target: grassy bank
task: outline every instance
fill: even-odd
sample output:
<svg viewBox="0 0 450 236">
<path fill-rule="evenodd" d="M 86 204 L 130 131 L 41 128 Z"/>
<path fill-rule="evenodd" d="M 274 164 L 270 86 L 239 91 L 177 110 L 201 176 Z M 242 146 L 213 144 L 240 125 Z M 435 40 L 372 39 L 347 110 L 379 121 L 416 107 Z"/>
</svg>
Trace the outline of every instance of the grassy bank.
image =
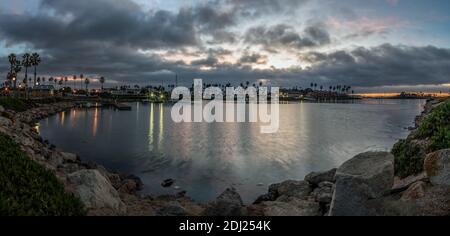
<svg viewBox="0 0 450 236">
<path fill-rule="evenodd" d="M 395 157 L 396 174 L 401 177 L 405 177 L 417 174 L 423 171 L 423 163 L 427 154 L 438 150 L 450 148 L 450 100 L 448 99 L 437 107 L 433 109 L 431 113 L 427 115 L 416 131 L 411 134 L 407 139 L 401 140 L 396 144 L 394 146 L 392 152 Z"/>
<path fill-rule="evenodd" d="M 81 202 L 77 198 L 65 192 L 63 185 L 59 182 L 53 173 L 26 157 L 15 142 L 5 135 L 0 132 L 0 216 L 64 216 L 85 215 Z"/>
<path fill-rule="evenodd" d="M 0 97 L 0 105 L 4 107 L 6 109 L 12 110 L 20 112 L 27 110 L 28 106 L 26 102 L 24 100 L 16 98 L 10 97 Z"/>
</svg>

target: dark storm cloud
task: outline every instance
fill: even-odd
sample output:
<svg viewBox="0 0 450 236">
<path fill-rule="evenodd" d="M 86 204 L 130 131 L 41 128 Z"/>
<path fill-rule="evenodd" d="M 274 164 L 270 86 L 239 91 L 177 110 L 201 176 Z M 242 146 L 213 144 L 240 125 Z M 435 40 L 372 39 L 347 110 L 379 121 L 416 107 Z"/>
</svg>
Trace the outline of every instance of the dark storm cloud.
<svg viewBox="0 0 450 236">
<path fill-rule="evenodd" d="M 239 59 L 239 63 L 244 64 L 266 64 L 268 59 L 268 57 L 267 56 L 256 53 L 246 53 Z"/>
<path fill-rule="evenodd" d="M 252 45 L 261 45 L 268 51 L 277 51 L 277 49 L 288 49 L 301 50 L 307 48 L 315 47 L 327 44 L 331 42 L 328 32 L 321 28 L 312 26 L 308 27 L 300 34 L 291 26 L 284 24 L 279 24 L 271 27 L 262 26 L 251 28 L 245 33 L 245 42 Z"/>
<path fill-rule="evenodd" d="M 363 86 L 367 87 L 371 86 L 394 85 L 436 85 L 450 82 L 450 49 L 444 49 L 431 46 L 424 47 L 394 46 L 389 44 L 385 44 L 380 46 L 368 49 L 362 47 L 349 51 L 340 51 L 327 54 L 315 53 L 311 53 L 301 56 L 301 60 L 305 60 L 316 64 L 303 73 L 305 76 L 311 78 L 315 77 L 322 78 L 326 81 L 350 84 L 356 86 Z"/>
<path fill-rule="evenodd" d="M 145 12 L 140 6 L 129 0 L 42 0 L 41 10 L 33 14 L 15 15 L 0 12 L 0 37 L 8 45 L 25 47 L 31 51 L 38 50 L 44 58 L 38 74 L 48 76 L 65 76 L 82 73 L 88 76 L 105 76 L 109 81 L 114 80 L 119 82 L 148 84 L 174 80 L 175 74 L 179 75 L 180 83 L 191 84 L 193 78 L 203 78 L 208 81 L 220 83 L 230 82 L 237 84 L 247 80 L 252 82 L 261 79 L 270 80 L 273 85 L 291 85 L 304 86 L 313 81 L 323 84 L 345 84 L 355 86 L 365 86 L 436 84 L 449 83 L 450 65 L 450 50 L 431 46 L 423 47 L 393 46 L 388 44 L 373 48 L 359 48 L 326 53 L 316 52 L 323 46 L 333 46 L 327 28 L 319 24 L 307 24 L 301 32 L 289 24 L 253 27 L 248 30 L 240 29 L 243 35 L 233 31 L 233 27 L 239 26 L 239 20 L 246 16 L 260 16 L 266 14 L 281 14 L 287 11 L 295 10 L 305 2 L 292 0 L 280 1 L 249 0 L 245 1 L 229 0 L 230 8 L 216 7 L 218 3 L 206 4 L 188 8 L 182 8 L 174 12 L 161 10 Z M 246 52 L 245 47 L 259 45 L 269 52 L 284 50 L 295 53 L 300 53 L 299 66 L 304 62 L 311 63 L 310 67 L 302 69 L 252 69 L 253 65 L 267 63 L 271 53 Z M 188 63 L 182 57 L 177 61 L 168 61 L 152 50 L 158 50 L 169 56 L 183 55 L 201 58 Z M 232 51 L 220 47 L 222 43 L 238 44 L 242 42 L 246 43 L 240 51 Z M 0 76 L 4 78 L 8 70 L 7 58 L 0 58 Z M 234 55 L 241 55 L 234 64 L 221 59 Z M 218 44 L 211 50 L 202 38 L 206 36 L 206 43 Z M 201 70 L 205 66 L 213 69 Z"/>
<path fill-rule="evenodd" d="M 298 10 L 300 6 L 309 1 L 310 0 L 276 0 L 278 1 L 270 0 L 226 0 L 227 4 L 234 6 L 234 12 L 240 16 L 252 18 L 259 17 L 269 14 L 277 14 L 290 11 L 290 12 Z"/>
</svg>

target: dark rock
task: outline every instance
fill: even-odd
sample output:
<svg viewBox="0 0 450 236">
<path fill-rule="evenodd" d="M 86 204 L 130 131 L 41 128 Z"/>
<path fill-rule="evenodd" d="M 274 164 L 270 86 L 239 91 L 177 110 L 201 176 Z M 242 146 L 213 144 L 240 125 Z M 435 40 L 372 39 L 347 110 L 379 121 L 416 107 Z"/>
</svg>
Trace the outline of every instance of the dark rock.
<svg viewBox="0 0 450 236">
<path fill-rule="evenodd" d="M 320 184 L 322 182 L 330 182 L 334 183 L 335 181 L 335 174 L 337 170 L 336 168 L 325 172 L 313 172 L 309 174 L 305 177 L 305 181 L 309 182 L 311 184 L 316 186 Z"/>
<path fill-rule="evenodd" d="M 185 190 L 178 192 L 176 195 L 177 198 L 182 198 L 186 196 L 187 192 L 188 191 L 183 191 Z"/>
<path fill-rule="evenodd" d="M 277 200 L 280 197 L 287 197 L 304 198 L 309 196 L 312 191 L 312 189 L 309 183 L 305 181 L 301 181 L 289 180 L 278 185 L 278 186 L 276 190 L 278 196 Z"/>
<path fill-rule="evenodd" d="M 330 215 L 337 216 L 349 216 L 354 215 L 363 216 L 375 214 L 373 209 L 367 204 L 368 200 L 379 198 L 390 192 L 393 185 L 394 177 L 394 158 L 392 154 L 385 152 L 367 152 L 356 156 L 342 165 L 336 172 L 336 180 L 335 189 L 331 206 Z"/>
<path fill-rule="evenodd" d="M 428 177 L 429 177 L 430 181 L 434 185 L 439 185 L 450 186 L 450 149 L 445 149 L 429 154 L 426 158 L 424 163 L 424 167 Z"/>
<path fill-rule="evenodd" d="M 254 204 L 259 204 L 263 202 L 270 201 L 275 201 L 276 199 L 276 197 L 271 196 L 273 195 L 267 194 L 265 194 L 260 196 L 254 201 L 253 205 Z"/>
<path fill-rule="evenodd" d="M 245 209 L 241 198 L 234 188 L 229 188 L 218 197 L 214 202 L 209 204 L 205 210 L 203 215 L 210 216 L 241 216 L 245 214 Z"/>
<path fill-rule="evenodd" d="M 178 202 L 173 201 L 175 202 L 170 202 L 169 205 L 158 210 L 156 214 L 158 216 L 187 216 L 188 214 L 185 208 Z"/>
<path fill-rule="evenodd" d="M 128 180 L 124 180 L 120 188 L 118 189 L 119 193 L 132 194 L 136 193 L 137 189 L 137 185 L 135 181 L 131 179 L 126 179 Z"/>
<path fill-rule="evenodd" d="M 161 185 L 162 187 L 167 188 L 171 186 L 175 183 L 175 180 L 173 179 L 167 179 L 165 180 L 161 183 Z"/>
<path fill-rule="evenodd" d="M 312 195 L 315 199 L 318 202 L 324 204 L 329 204 L 331 203 L 334 189 L 334 184 L 330 182 L 321 182 L 317 188 L 313 191 Z"/>
<path fill-rule="evenodd" d="M 136 184 L 136 190 L 139 191 L 143 189 L 144 185 L 144 184 L 141 179 L 137 176 L 133 175 L 128 175 L 123 179 L 127 180 L 131 180 L 135 182 Z"/>
<path fill-rule="evenodd" d="M 402 195 L 401 200 L 403 201 L 407 201 L 416 200 L 421 198 L 425 196 L 426 183 L 421 181 L 420 181 L 411 185 Z"/>
</svg>

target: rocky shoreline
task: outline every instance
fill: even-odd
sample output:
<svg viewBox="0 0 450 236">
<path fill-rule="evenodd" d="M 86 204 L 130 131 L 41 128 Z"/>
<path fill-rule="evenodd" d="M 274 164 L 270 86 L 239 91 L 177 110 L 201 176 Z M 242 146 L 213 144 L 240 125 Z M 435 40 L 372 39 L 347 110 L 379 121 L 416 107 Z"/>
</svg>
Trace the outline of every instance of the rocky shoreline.
<svg viewBox="0 0 450 236">
<path fill-rule="evenodd" d="M 0 107 L 0 131 L 13 139 L 30 158 L 53 172 L 64 185 L 67 191 L 78 197 L 83 203 L 89 215 L 173 216 L 284 216 L 371 215 L 450 215 L 450 185 L 448 165 L 450 157 L 448 149 L 429 154 L 425 162 L 425 173 L 401 179 L 394 175 L 394 155 L 384 152 L 371 152 L 360 154 L 346 162 L 338 168 L 324 172 L 310 173 L 303 181 L 291 180 L 269 186 L 267 194 L 262 195 L 251 205 L 245 207 L 239 194 L 232 188 L 226 190 L 212 203 L 197 203 L 181 192 L 176 195 L 150 196 L 142 196 L 138 193 L 144 184 L 135 176 L 109 171 L 99 165 L 92 163 L 83 163 L 76 154 L 64 152 L 41 138 L 34 127 L 35 122 L 74 107 L 74 102 L 60 102 L 49 104 L 41 104 L 24 112 L 14 112 Z M 433 100 L 427 103 L 423 114 L 416 119 L 416 130 L 424 118 L 437 106 L 437 102 Z"/>
</svg>

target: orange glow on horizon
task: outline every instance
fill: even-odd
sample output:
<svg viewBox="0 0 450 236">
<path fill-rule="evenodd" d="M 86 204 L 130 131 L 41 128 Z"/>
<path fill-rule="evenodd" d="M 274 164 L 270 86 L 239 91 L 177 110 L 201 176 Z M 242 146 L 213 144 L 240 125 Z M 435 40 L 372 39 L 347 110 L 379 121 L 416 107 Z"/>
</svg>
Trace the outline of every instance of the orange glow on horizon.
<svg viewBox="0 0 450 236">
<path fill-rule="evenodd" d="M 371 98 L 380 97 L 393 97 L 398 96 L 402 93 L 358 93 L 360 94 L 356 94 L 353 96 L 358 96 Z M 407 94 L 416 95 L 430 96 L 437 97 L 450 97 L 450 93 L 416 93 L 412 92 Z"/>
</svg>

